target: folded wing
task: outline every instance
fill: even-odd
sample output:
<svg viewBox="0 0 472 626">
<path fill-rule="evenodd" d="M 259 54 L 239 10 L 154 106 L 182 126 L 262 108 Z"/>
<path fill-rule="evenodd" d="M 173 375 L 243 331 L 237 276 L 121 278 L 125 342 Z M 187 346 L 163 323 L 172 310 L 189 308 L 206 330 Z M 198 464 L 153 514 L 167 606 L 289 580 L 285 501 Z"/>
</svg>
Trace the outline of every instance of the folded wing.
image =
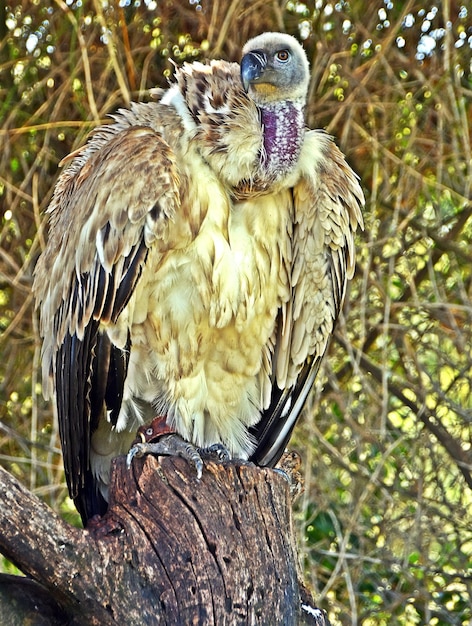
<svg viewBox="0 0 472 626">
<path fill-rule="evenodd" d="M 92 512 L 103 511 L 104 507 L 90 471 L 90 437 L 105 409 L 114 424 L 120 410 L 130 346 L 128 332 L 111 342 L 102 330 L 109 324 L 114 324 L 132 296 L 151 247 L 165 245 L 168 224 L 178 207 L 178 181 L 172 151 L 160 135 L 151 128 L 114 124 L 98 130 L 60 178 L 49 210 L 52 214 L 49 244 L 36 266 L 34 288 L 41 311 L 41 333 L 43 337 L 43 376 L 45 388 L 56 389 L 56 401 L 66 477 L 71 494 L 84 520 Z"/>
<path fill-rule="evenodd" d="M 344 299 L 347 281 L 353 276 L 355 263 L 354 236 L 356 229 L 363 226 L 361 209 L 365 201 L 357 177 L 347 164 L 341 152 L 327 134 L 316 130 L 307 132 L 300 160 L 301 178 L 293 189 L 294 223 L 292 238 L 293 257 L 291 275 L 292 299 L 280 310 L 272 350 L 272 398 L 259 423 L 251 430 L 257 446 L 251 458 L 257 464 L 274 466 L 282 454 L 318 372 L 321 361 L 325 353 Z"/>
</svg>

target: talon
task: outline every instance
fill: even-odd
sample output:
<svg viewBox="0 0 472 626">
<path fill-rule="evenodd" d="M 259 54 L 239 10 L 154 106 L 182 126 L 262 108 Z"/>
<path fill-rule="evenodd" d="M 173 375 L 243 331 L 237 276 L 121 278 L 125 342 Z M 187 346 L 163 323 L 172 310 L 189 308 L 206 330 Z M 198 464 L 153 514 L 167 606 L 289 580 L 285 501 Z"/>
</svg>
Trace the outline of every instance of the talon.
<svg viewBox="0 0 472 626">
<path fill-rule="evenodd" d="M 200 455 L 196 449 L 189 446 L 188 453 L 189 451 L 189 460 L 194 464 L 196 471 L 198 481 L 202 478 L 203 467 L 203 463 L 202 459 Z"/>
<path fill-rule="evenodd" d="M 142 446 L 145 445 L 145 441 L 143 439 L 143 442 L 134 444 L 130 449 L 127 455 L 126 464 L 128 469 L 130 469 L 132 461 L 134 457 L 140 458 L 144 456 L 145 452 L 146 451 L 142 450 Z"/>
<path fill-rule="evenodd" d="M 229 451 L 223 444 L 219 443 L 215 443 L 208 447 L 199 449 L 200 454 L 206 458 L 215 459 L 221 462 L 225 462 L 231 460 L 231 455 Z"/>
</svg>

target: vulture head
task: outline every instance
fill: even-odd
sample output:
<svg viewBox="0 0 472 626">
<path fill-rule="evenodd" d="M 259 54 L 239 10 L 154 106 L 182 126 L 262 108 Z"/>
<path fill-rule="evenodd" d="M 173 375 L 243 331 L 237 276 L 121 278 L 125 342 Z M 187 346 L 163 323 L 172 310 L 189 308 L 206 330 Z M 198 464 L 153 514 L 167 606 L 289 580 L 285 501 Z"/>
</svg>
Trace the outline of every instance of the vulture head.
<svg viewBox="0 0 472 626">
<path fill-rule="evenodd" d="M 282 33 L 267 32 L 248 41 L 243 48 L 243 56 L 241 62 L 241 77 L 244 88 L 254 101 L 259 105 L 285 100 L 305 102 L 310 77 L 308 61 L 304 50 L 298 41 L 292 36 Z"/>
</svg>

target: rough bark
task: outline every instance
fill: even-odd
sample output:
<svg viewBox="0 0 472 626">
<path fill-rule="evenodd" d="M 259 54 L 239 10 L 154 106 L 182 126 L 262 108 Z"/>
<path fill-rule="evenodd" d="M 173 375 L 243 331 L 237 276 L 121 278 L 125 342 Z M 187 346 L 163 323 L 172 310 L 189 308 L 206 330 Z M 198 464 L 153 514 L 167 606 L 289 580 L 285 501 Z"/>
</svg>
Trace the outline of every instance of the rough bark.
<svg viewBox="0 0 472 626">
<path fill-rule="evenodd" d="M 311 604 L 311 599 L 299 582 L 288 485 L 285 478 L 273 471 L 241 463 L 207 464 L 202 479 L 198 480 L 193 469 L 184 460 L 176 458 L 134 460 L 131 472 L 127 470 L 124 458 L 116 459 L 113 467 L 110 506 L 107 514 L 82 531 L 68 525 L 4 471 L 0 469 L 0 488 L 4 494 L 0 504 L 0 550 L 33 580 L 19 579 L 16 589 L 11 576 L 0 579 L 0 612 L 4 617 L 10 611 L 9 624 L 25 623 L 14 619 L 22 594 L 36 599 L 38 620 L 28 623 L 43 624 L 42 617 L 50 610 L 50 624 L 151 625 L 267 625 L 328 624 L 318 609 L 301 609 Z"/>
</svg>

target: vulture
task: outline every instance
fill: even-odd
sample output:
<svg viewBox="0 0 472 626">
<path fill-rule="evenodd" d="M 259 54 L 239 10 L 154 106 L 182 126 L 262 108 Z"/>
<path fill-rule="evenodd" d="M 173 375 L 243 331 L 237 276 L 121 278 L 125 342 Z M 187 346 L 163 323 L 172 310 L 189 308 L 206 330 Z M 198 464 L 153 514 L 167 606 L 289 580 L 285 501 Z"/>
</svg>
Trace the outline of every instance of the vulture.
<svg viewBox="0 0 472 626">
<path fill-rule="evenodd" d="M 111 116 L 113 121 L 96 129 L 84 146 L 70 155 L 57 183 L 49 207 L 49 237 L 35 268 L 34 291 L 40 314 L 44 394 L 55 402 L 68 489 L 84 522 L 106 510 L 111 458 L 130 452 L 128 459 L 148 453 L 184 455 L 200 473 L 205 455 L 246 460 L 272 468 L 281 457 L 325 354 L 355 264 L 354 233 L 362 224 L 363 195 L 358 179 L 329 135 L 322 130 L 307 129 L 304 116 L 310 74 L 307 56 L 298 41 L 288 34 L 268 32 L 246 42 L 240 64 L 217 60 L 188 63 L 177 69 L 167 90 L 155 90 L 155 100 L 135 103 Z"/>
</svg>

